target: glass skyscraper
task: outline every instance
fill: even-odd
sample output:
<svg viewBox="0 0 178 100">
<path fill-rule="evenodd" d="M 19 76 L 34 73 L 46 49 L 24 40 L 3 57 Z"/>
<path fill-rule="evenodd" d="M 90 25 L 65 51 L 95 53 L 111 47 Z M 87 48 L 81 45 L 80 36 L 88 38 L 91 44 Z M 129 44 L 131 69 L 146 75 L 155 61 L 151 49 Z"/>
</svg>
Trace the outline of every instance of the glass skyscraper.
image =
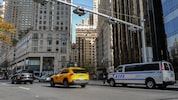
<svg viewBox="0 0 178 100">
<path fill-rule="evenodd" d="M 167 35 L 168 47 L 169 54 L 171 59 L 175 65 L 174 67 L 176 67 L 178 64 L 178 26 L 177 28 L 178 24 L 178 0 L 162 0 L 163 10 L 164 16 L 165 30 Z M 178 72 L 178 68 L 175 68 L 176 72 Z"/>
<path fill-rule="evenodd" d="M 147 52 L 146 55 L 149 62 L 153 61 L 168 60 L 167 44 L 165 31 L 164 28 L 162 5 L 162 4 L 161 0 L 143 0 L 143 10 L 145 22 L 144 21 L 145 27 L 145 39 Z M 142 49 L 140 31 L 136 31 L 134 32 L 129 30 L 127 25 L 121 24 L 116 24 L 113 28 L 113 37 L 114 43 L 113 41 L 114 49 L 114 64 L 117 65 L 128 63 L 141 62 L 142 62 Z M 138 17 L 140 16 L 140 9 L 139 0 L 114 0 L 113 5 L 114 9 L 113 7 L 114 12 L 118 12 L 113 14 L 114 17 L 122 20 L 140 25 L 140 21 Z M 119 14 L 123 14 L 127 15 L 138 16 L 134 18 L 130 16 L 117 15 Z"/>
</svg>

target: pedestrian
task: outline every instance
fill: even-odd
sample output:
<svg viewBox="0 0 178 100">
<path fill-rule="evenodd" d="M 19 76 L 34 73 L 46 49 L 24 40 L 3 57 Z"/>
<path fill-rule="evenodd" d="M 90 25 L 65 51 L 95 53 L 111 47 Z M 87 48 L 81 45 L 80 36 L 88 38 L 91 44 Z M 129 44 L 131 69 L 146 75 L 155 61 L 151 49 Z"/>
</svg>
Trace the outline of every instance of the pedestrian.
<svg viewBox="0 0 178 100">
<path fill-rule="evenodd" d="M 103 84 L 105 84 L 107 80 L 107 72 L 104 72 L 103 75 Z"/>
<path fill-rule="evenodd" d="M 96 73 L 94 73 L 93 76 L 93 80 L 96 80 L 97 78 Z"/>
</svg>

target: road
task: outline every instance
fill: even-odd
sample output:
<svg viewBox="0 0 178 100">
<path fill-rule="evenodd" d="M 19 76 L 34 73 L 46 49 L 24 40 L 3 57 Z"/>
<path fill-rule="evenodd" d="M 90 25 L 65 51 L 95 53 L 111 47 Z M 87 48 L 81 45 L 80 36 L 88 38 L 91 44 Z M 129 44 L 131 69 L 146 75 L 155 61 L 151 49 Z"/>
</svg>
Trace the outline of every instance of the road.
<svg viewBox="0 0 178 100">
<path fill-rule="evenodd" d="M 32 84 L 12 84 L 8 81 L 0 81 L 0 100 L 178 100 L 178 86 L 172 86 L 165 90 L 155 89 L 147 89 L 146 90 L 144 86 L 136 86 L 122 87 L 120 86 L 112 87 L 105 85 L 94 85 L 96 84 L 87 85 L 86 88 L 82 88 L 79 86 L 72 86 L 68 88 L 64 88 L 63 86 L 50 87 L 48 83 L 35 83 L 31 85 Z"/>
</svg>

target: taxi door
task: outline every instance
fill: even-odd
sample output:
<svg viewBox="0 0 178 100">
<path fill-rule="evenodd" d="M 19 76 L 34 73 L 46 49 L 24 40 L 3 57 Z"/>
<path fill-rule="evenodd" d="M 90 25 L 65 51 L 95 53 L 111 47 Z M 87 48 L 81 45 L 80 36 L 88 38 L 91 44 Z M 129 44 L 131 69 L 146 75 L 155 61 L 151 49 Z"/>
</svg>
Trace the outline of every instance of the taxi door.
<svg viewBox="0 0 178 100">
<path fill-rule="evenodd" d="M 63 69 L 61 73 L 59 73 L 61 74 L 57 76 L 57 79 L 58 83 L 63 83 L 64 78 L 66 78 L 69 71 L 68 69 Z"/>
</svg>

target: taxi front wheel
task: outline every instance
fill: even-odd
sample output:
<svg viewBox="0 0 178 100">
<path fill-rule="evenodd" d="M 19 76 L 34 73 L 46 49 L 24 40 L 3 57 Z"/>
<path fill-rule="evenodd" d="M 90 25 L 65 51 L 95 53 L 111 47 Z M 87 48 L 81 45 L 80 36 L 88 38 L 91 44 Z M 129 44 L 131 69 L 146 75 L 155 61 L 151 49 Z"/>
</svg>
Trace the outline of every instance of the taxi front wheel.
<svg viewBox="0 0 178 100">
<path fill-rule="evenodd" d="M 52 80 L 54 79 L 51 79 L 50 84 L 51 87 L 54 87 L 55 85 L 54 81 Z"/>
<path fill-rule="evenodd" d="M 69 87 L 69 84 L 66 78 L 63 82 L 64 86 L 65 87 Z"/>
<path fill-rule="evenodd" d="M 85 85 L 81 85 L 82 88 L 85 88 L 87 86 Z"/>
</svg>

